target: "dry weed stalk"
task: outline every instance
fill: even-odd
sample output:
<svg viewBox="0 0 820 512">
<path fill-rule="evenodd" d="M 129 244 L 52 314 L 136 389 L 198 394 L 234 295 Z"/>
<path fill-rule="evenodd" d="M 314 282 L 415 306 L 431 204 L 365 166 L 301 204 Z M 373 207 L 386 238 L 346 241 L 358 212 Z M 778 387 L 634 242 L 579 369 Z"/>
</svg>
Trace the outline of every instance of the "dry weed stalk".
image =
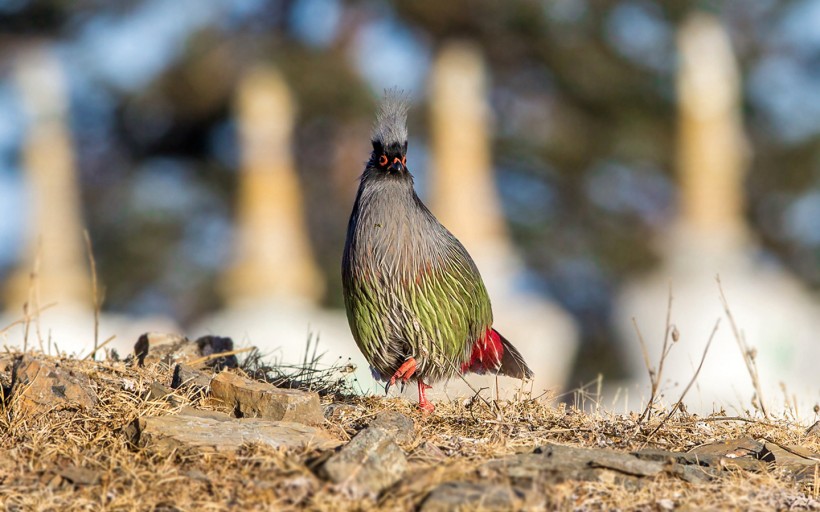
<svg viewBox="0 0 820 512">
<path fill-rule="evenodd" d="M 115 339 L 116 339 L 116 335 L 112 335 L 100 344 L 93 349 L 89 354 L 81 359 L 94 359 L 96 352 L 106 346 Z"/>
<path fill-rule="evenodd" d="M 92 244 L 88 230 L 83 231 L 86 245 L 92 280 L 92 303 L 94 314 L 94 349 L 91 355 L 91 359 L 95 358 L 96 353 L 99 349 L 99 322 L 101 309 L 104 296 L 100 294 L 98 283 L 97 269 Z M 110 338 L 106 343 L 111 340 Z"/>
<path fill-rule="evenodd" d="M 483 387 L 476 390 L 466 379 L 460 371 L 457 371 L 457 366 L 455 362 L 449 359 L 447 363 L 453 370 L 456 375 L 463 381 L 474 394 L 472 398 L 470 398 L 468 403 L 469 403 L 471 407 L 477 397 L 486 405 L 489 410 L 495 409 L 496 413 L 500 412 L 497 400 L 490 402 L 480 394 L 483 391 L 490 388 Z"/>
<path fill-rule="evenodd" d="M 745 336 L 738 326 L 731 311 L 723 289 L 721 280 L 719 274 L 716 279 L 723 308 L 732 328 L 732 331 L 736 340 L 752 382 L 757 398 L 757 403 L 765 418 L 769 417 L 764 401 L 756 360 L 756 349 L 750 348 L 746 342 Z M 752 399 L 752 405 L 755 406 L 755 401 Z"/>
<path fill-rule="evenodd" d="M 250 352 L 240 363 L 240 369 L 252 378 L 270 383 L 276 386 L 304 390 L 315 391 L 322 395 L 348 396 L 354 394 L 354 390 L 351 384 L 345 376 L 353 372 L 350 364 L 345 365 L 340 361 L 335 362 L 328 367 L 322 367 L 320 360 L 324 354 L 318 352 L 318 338 L 314 338 L 313 333 L 308 333 L 303 360 L 302 364 L 284 364 L 275 359 L 269 363 L 266 355 L 262 354 L 256 347 L 218 354 L 213 354 L 214 358 L 224 357 L 233 353 Z M 208 358 L 201 358 L 195 361 L 198 365 Z"/>
<path fill-rule="evenodd" d="M 674 414 L 679 409 L 682 407 L 682 403 L 686 395 L 696 381 L 704 363 L 710 347 L 719 328 L 720 323 L 720 319 L 718 319 L 709 337 L 698 366 L 697 367 L 693 375 L 678 400 L 663 419 L 647 437 L 646 442 L 650 440 L 654 434 L 660 430 Z"/>
<path fill-rule="evenodd" d="M 229 351 L 215 353 L 195 359 L 187 363 L 190 367 L 197 367 L 202 364 L 223 357 L 249 352 L 256 350 L 256 347 L 247 347 L 245 348 L 237 349 Z"/>
<path fill-rule="evenodd" d="M 575 410 L 587 411 L 587 401 L 592 402 L 595 406 L 596 414 L 600 409 L 601 395 L 603 379 L 602 373 L 598 375 L 595 379 L 581 384 L 577 387 L 566 392 L 552 397 L 557 400 L 571 395 L 573 400 L 572 404 Z M 590 390 L 594 385 L 595 389 L 594 395 Z M 547 393 L 534 397 L 537 399 L 542 397 Z"/>
<path fill-rule="evenodd" d="M 673 298 L 672 287 L 670 282 L 665 327 L 662 348 L 658 363 L 657 370 L 652 366 L 650 361 L 647 346 L 634 316 L 632 319 L 641 347 L 645 365 L 650 379 L 650 396 L 645 408 L 639 418 L 638 423 L 641 423 L 648 418 L 657 400 L 663 373 L 664 364 L 671 350 L 672 346 L 669 342 L 671 336 L 673 343 L 678 341 L 678 332 L 676 327 L 671 322 L 671 318 Z"/>
<path fill-rule="evenodd" d="M 0 330 L 0 335 L 4 334 L 14 327 L 18 325 L 25 324 L 27 320 L 26 316 L 23 317 L 16 320 L 7 325 Z M 40 308 L 36 309 L 33 313 L 29 312 L 29 318 L 33 318 L 43 312 L 57 305 L 55 301 Z M 24 306 L 24 314 L 27 307 L 27 302 Z M 6 347 L 7 352 L 9 347 Z"/>
<path fill-rule="evenodd" d="M 34 267 L 29 276 L 29 286 L 27 292 L 28 297 L 26 301 L 23 305 L 24 325 L 23 350 L 25 354 L 28 350 L 28 341 L 32 319 L 35 323 L 35 329 L 37 333 L 41 351 L 43 351 L 42 340 L 39 327 L 39 278 L 41 259 L 42 242 L 38 240 L 38 247 L 35 256 Z M 35 313 L 32 317 L 31 310 L 33 308 Z"/>
</svg>

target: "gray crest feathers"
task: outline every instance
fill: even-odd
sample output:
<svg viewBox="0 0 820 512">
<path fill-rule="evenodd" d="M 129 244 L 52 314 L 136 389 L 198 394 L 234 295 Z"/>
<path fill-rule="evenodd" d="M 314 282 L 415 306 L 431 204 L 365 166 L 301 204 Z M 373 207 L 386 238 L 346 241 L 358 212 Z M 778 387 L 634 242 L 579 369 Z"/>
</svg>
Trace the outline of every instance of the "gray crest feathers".
<svg viewBox="0 0 820 512">
<path fill-rule="evenodd" d="M 380 142 L 383 146 L 387 147 L 395 143 L 402 145 L 407 141 L 407 128 L 406 123 L 409 106 L 409 99 L 408 94 L 404 91 L 394 87 L 390 89 L 385 90 L 384 96 L 380 104 L 372 134 L 372 140 Z"/>
</svg>

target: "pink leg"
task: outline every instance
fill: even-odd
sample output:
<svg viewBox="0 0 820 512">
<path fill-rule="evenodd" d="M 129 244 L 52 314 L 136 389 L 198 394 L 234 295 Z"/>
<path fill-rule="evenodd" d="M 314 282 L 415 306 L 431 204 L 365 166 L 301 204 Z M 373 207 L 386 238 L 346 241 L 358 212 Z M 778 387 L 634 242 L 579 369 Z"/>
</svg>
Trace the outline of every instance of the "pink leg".
<svg viewBox="0 0 820 512">
<path fill-rule="evenodd" d="M 426 399 L 425 393 L 426 389 L 430 389 L 433 387 L 426 384 L 420 379 L 418 379 L 419 401 L 419 407 L 427 413 L 431 413 L 435 410 L 435 406 L 430 402 Z"/>
</svg>

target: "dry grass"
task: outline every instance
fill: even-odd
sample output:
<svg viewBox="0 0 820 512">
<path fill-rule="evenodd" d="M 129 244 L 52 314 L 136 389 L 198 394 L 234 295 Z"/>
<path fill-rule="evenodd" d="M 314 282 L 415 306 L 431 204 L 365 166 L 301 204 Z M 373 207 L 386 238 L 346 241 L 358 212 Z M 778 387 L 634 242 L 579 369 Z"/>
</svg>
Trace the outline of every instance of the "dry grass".
<svg viewBox="0 0 820 512">
<path fill-rule="evenodd" d="M 100 405 L 91 411 L 54 411 L 31 421 L 14 416 L 14 403 L 5 404 L 0 419 L 0 501 L 5 510 L 221 510 L 228 508 L 247 510 L 288 509 L 413 510 L 438 483 L 451 480 L 482 481 L 475 468 L 487 460 L 531 449 L 549 442 L 580 446 L 633 450 L 648 446 L 683 452 L 708 442 L 739 437 L 765 438 L 781 444 L 799 444 L 813 451 L 820 451 L 820 440 L 807 438 L 804 428 L 787 421 L 692 417 L 680 412 L 662 420 L 660 416 L 593 414 L 539 400 L 524 399 L 487 406 L 483 401 L 440 403 L 434 415 L 422 417 L 413 404 L 400 398 L 354 397 L 328 392 L 322 401 L 335 404 L 325 428 L 340 439 L 348 439 L 385 408 L 411 415 L 418 425 L 415 440 L 402 448 L 409 454 L 410 470 L 400 483 L 384 492 L 377 501 L 345 501 L 334 488 L 314 475 L 318 452 L 286 452 L 250 445 L 235 454 L 158 457 L 147 450 L 130 447 L 122 429 L 141 415 L 172 414 L 183 405 L 219 410 L 221 404 L 196 396 L 178 396 L 176 403 L 147 399 L 151 382 L 169 383 L 171 371 L 160 363 L 143 368 L 127 366 L 124 362 L 61 360 L 63 366 L 89 376 L 100 399 Z M 755 509 L 820 507 L 815 485 L 794 483 L 773 473 L 738 473 L 713 483 L 692 485 L 668 476 L 648 479 L 636 490 L 613 484 L 567 481 L 538 491 L 544 500 L 539 506 L 569 510 L 660 510 L 673 506 Z M 77 467 L 90 471 L 77 477 Z"/>
</svg>

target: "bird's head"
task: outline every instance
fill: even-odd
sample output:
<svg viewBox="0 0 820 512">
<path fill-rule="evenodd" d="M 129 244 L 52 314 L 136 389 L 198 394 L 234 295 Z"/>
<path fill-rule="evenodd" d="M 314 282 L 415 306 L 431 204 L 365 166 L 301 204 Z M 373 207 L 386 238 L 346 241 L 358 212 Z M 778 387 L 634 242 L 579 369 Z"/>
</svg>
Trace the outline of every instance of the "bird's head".
<svg viewBox="0 0 820 512">
<path fill-rule="evenodd" d="M 371 140 L 373 149 L 368 167 L 381 173 L 392 174 L 407 174 L 406 154 L 408 146 L 406 121 L 409 104 L 407 96 L 403 91 L 394 88 L 386 91 L 379 108 L 374 126 Z"/>
</svg>

